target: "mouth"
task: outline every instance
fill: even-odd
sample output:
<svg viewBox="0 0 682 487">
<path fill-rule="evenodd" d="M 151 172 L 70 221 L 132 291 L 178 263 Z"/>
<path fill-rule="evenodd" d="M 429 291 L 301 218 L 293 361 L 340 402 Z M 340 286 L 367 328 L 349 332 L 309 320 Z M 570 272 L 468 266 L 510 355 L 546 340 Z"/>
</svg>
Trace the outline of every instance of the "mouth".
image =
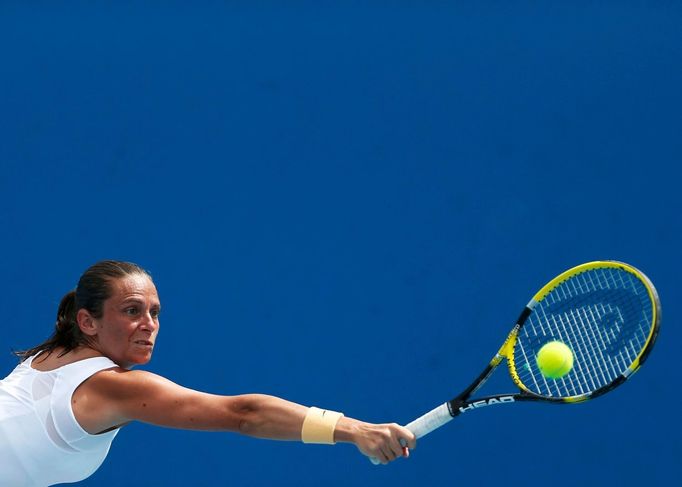
<svg viewBox="0 0 682 487">
<path fill-rule="evenodd" d="M 147 340 L 136 340 L 132 343 L 145 347 L 153 347 L 153 343 L 151 341 Z"/>
</svg>

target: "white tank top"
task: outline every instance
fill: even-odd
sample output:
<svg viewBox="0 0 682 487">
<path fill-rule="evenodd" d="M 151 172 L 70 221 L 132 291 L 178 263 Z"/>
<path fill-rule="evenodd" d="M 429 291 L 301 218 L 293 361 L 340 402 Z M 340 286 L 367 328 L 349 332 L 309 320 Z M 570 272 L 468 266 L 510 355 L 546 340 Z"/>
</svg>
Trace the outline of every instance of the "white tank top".
<svg viewBox="0 0 682 487">
<path fill-rule="evenodd" d="M 91 435 L 80 426 L 75 417 L 71 405 L 72 393 L 85 380 L 97 372 L 117 365 L 106 357 L 96 357 L 75 362 L 47 372 L 39 371 L 31 367 L 34 356 L 27 359 L 16 367 L 12 373 L 0 382 L 0 486 L 24 487 L 46 486 L 59 483 L 76 482 L 89 477 L 103 463 L 118 429 L 103 434 Z"/>
</svg>

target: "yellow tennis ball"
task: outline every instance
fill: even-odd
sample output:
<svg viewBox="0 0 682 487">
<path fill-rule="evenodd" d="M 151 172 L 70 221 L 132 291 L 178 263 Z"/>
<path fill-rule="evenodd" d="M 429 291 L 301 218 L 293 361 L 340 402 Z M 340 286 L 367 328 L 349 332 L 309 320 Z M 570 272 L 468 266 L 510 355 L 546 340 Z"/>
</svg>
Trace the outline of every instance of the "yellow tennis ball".
<svg viewBox="0 0 682 487">
<path fill-rule="evenodd" d="M 572 351 L 567 345 L 559 341 L 551 341 L 542 346 L 538 353 L 536 358 L 538 367 L 540 371 L 546 378 L 557 379 L 562 377 L 569 373 L 573 366 L 574 358 Z"/>
</svg>

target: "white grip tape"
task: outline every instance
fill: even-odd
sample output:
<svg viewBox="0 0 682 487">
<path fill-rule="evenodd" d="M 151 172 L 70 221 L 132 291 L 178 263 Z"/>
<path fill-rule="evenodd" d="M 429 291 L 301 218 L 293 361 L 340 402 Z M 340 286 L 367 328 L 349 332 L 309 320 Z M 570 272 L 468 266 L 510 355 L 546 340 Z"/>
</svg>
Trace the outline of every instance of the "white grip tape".
<svg viewBox="0 0 682 487">
<path fill-rule="evenodd" d="M 445 403 L 440 406 L 427 413 L 408 424 L 406 428 L 413 432 L 417 438 L 420 438 L 452 420 L 447 403 Z"/>
<path fill-rule="evenodd" d="M 418 438 L 420 438 L 452 420 L 453 418 L 450 414 L 448 404 L 445 403 L 423 415 L 405 426 L 408 429 Z M 376 465 L 380 463 L 378 459 L 370 457 L 371 462 Z"/>
</svg>

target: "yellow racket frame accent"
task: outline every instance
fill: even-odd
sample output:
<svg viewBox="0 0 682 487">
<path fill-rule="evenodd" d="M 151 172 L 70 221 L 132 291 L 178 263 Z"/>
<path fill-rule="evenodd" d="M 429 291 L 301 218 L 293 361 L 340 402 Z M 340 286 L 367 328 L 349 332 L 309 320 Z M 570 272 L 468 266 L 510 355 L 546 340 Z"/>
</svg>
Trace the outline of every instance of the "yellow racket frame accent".
<svg viewBox="0 0 682 487">
<path fill-rule="evenodd" d="M 565 281 L 583 272 L 600 268 L 613 268 L 623 270 L 632 274 L 645 285 L 652 305 L 651 327 L 646 342 L 635 359 L 623 375 L 627 378 L 639 369 L 643 355 L 647 352 L 655 335 L 660 314 L 660 304 L 658 296 L 653 285 L 646 275 L 631 265 L 617 261 L 593 261 L 576 266 L 562 273 L 550 281 L 536 293 L 527 306 L 531 310 L 538 303 L 544 299 L 557 287 Z M 534 395 L 521 381 L 517 372 L 514 357 L 514 350 L 521 324 L 517 324 L 512 330 L 494 358 L 491 362 L 491 366 L 497 366 L 502 360 L 506 359 L 510 375 L 515 384 L 523 391 L 529 394 Z M 592 393 L 562 398 L 561 402 L 577 403 L 589 399 Z"/>
</svg>

